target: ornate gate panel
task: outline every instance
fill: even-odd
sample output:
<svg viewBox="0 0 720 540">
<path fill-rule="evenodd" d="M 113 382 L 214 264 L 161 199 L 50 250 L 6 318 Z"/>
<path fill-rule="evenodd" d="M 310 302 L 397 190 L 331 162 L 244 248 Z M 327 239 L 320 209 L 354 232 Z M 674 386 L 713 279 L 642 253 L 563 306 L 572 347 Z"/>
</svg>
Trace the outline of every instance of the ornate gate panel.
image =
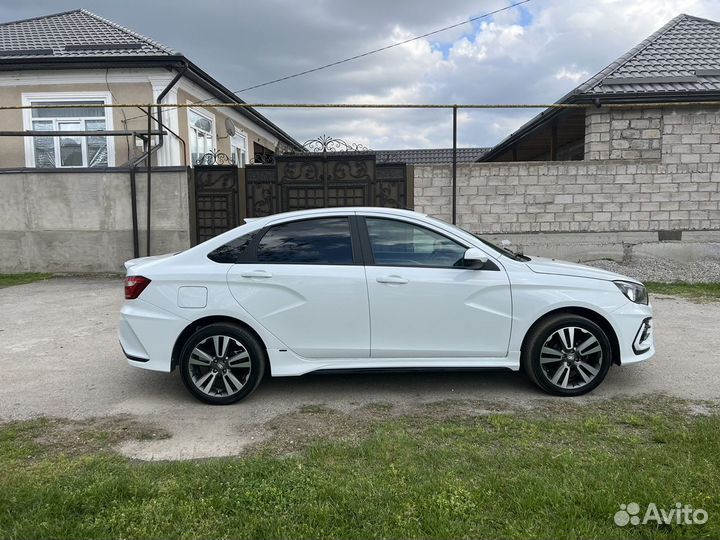
<svg viewBox="0 0 720 540">
<path fill-rule="evenodd" d="M 276 156 L 274 165 L 248 165 L 245 170 L 247 202 L 247 217 L 260 217 L 280 212 L 312 208 L 351 206 L 381 206 L 403 208 L 408 207 L 406 164 L 376 164 L 374 153 L 360 152 L 329 152 L 315 154 L 311 153 Z"/>
<path fill-rule="evenodd" d="M 196 236 L 196 242 L 200 243 L 217 235 L 240 225 L 239 190 L 238 166 L 228 166 L 214 165 L 204 166 L 198 165 L 193 170 L 194 175 Z"/>
</svg>

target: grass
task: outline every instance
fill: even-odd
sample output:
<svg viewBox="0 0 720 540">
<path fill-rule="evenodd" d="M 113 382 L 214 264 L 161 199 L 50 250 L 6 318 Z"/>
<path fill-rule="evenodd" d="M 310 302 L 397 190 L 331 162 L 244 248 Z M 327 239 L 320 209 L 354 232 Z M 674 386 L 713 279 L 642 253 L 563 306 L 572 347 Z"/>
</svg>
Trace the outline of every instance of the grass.
<svg viewBox="0 0 720 540">
<path fill-rule="evenodd" d="M 379 407 L 364 415 L 307 409 L 292 415 L 293 422 L 347 423 L 339 436 L 301 440 L 292 454 L 271 441 L 242 458 L 181 462 L 135 463 L 97 445 L 97 439 L 119 440 L 111 435 L 92 438 L 93 446 L 57 452 L 57 426 L 46 420 L 0 425 L 0 537 L 5 538 L 625 538 L 720 538 L 720 417 L 713 405 L 705 405 L 702 414 L 691 414 L 690 404 L 659 397 L 650 402 L 636 400 L 549 403 L 532 411 L 495 409 L 483 414 L 467 414 L 478 405 L 452 402 L 406 416 Z M 678 502 L 707 510 L 709 519 L 706 525 L 646 525 L 617 527 L 612 519 L 620 504 L 632 502 L 670 509 Z"/>
<path fill-rule="evenodd" d="M 0 288 L 30 283 L 36 281 L 48 279 L 53 276 L 52 274 L 46 273 L 19 273 L 17 274 L 0 274 Z"/>
<path fill-rule="evenodd" d="M 720 283 L 697 283 L 675 282 L 670 283 L 660 282 L 644 282 L 649 292 L 655 294 L 661 294 L 673 296 L 679 296 L 692 299 L 704 299 L 711 300 L 720 299 Z"/>
</svg>

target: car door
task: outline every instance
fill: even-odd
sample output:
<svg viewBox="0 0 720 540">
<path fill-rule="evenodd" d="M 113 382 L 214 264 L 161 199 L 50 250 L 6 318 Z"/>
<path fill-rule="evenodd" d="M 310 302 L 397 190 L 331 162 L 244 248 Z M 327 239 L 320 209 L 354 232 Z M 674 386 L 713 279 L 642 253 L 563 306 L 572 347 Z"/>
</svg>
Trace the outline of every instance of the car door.
<svg viewBox="0 0 720 540">
<path fill-rule="evenodd" d="M 364 239 L 367 262 L 366 270 L 371 320 L 371 356 L 380 358 L 421 357 L 504 357 L 507 353 L 511 327 L 512 308 L 509 281 L 505 270 L 490 259 L 482 269 L 473 269 L 462 266 L 463 255 L 468 247 L 438 231 L 419 223 L 391 218 L 366 216 L 359 221 Z"/>
<path fill-rule="evenodd" d="M 330 216 L 279 223 L 271 226 L 257 235 L 251 262 L 231 266 L 227 278 L 231 293 L 238 303 L 269 331 L 282 341 L 296 354 L 310 358 L 357 358 L 369 356 L 369 307 L 364 269 L 361 263 L 358 243 L 353 237 L 348 216 Z"/>
</svg>

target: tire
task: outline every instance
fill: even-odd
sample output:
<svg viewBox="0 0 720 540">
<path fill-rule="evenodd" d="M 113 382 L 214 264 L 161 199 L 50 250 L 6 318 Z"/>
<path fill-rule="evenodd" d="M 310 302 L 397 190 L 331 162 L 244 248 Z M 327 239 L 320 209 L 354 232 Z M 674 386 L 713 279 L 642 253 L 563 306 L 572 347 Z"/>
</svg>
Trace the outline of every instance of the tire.
<svg viewBox="0 0 720 540">
<path fill-rule="evenodd" d="M 226 323 L 217 323 L 203 327 L 190 336 L 182 347 L 179 364 L 183 382 L 188 390 L 199 400 L 212 405 L 226 405 L 242 400 L 253 392 L 263 378 L 266 362 L 266 352 L 263 346 L 252 333 L 241 327 Z"/>
<path fill-rule="evenodd" d="M 547 393 L 560 396 L 576 396 L 588 393 L 598 386 L 606 376 L 612 362 L 612 348 L 609 340 L 602 328 L 592 321 L 582 316 L 571 314 L 559 314 L 547 318 L 532 328 L 523 348 L 521 359 L 522 368 L 532 381 Z"/>
</svg>

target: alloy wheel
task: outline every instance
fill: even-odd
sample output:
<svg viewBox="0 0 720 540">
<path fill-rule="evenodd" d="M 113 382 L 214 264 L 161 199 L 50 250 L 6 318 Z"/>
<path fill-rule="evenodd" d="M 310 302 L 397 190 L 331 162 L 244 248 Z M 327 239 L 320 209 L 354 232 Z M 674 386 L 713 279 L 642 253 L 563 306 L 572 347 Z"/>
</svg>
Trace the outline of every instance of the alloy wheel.
<svg viewBox="0 0 720 540">
<path fill-rule="evenodd" d="M 215 397 L 227 397 L 237 394 L 248 382 L 251 371 L 251 359 L 247 349 L 238 339 L 225 335 L 213 335 L 202 340 L 194 347 L 190 355 L 189 362 L 190 377 L 196 388 L 205 394 Z"/>
<path fill-rule="evenodd" d="M 587 385 L 595 379 L 601 369 L 603 360 L 602 346 L 597 337 L 587 329 L 576 326 L 566 326 L 552 332 L 545 341 L 540 351 L 540 368 L 543 374 L 552 385 L 562 389 L 577 389 Z"/>
</svg>

